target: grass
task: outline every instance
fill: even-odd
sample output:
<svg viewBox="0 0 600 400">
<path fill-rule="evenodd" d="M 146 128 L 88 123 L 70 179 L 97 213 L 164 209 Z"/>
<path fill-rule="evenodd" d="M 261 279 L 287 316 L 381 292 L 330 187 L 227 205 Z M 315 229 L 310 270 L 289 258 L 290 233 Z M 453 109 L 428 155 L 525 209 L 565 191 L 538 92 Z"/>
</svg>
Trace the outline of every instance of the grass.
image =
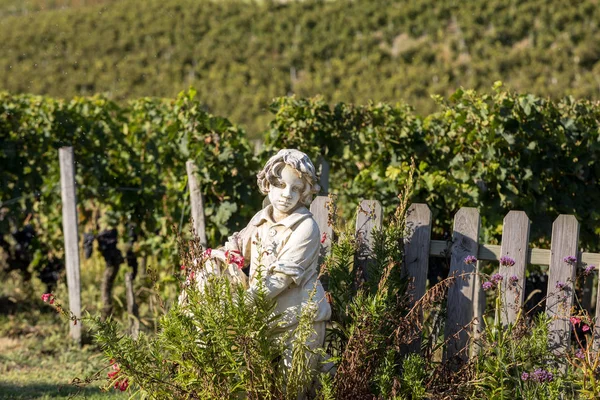
<svg viewBox="0 0 600 400">
<path fill-rule="evenodd" d="M 70 344 L 62 321 L 51 325 L 46 322 L 39 328 L 32 327 L 29 332 L 14 336 L 0 336 L 0 399 L 48 399 L 52 398 L 121 399 L 128 398 L 125 394 L 102 390 L 101 386 L 107 386 L 105 366 L 106 362 L 97 348 L 87 344 L 81 348 Z M 11 321 L 4 316 L 1 321 L 3 327 L 10 326 L 17 329 L 21 322 Z M 91 382 L 84 386 L 74 384 L 79 380 L 85 380 L 89 378 Z"/>
<path fill-rule="evenodd" d="M 59 316 L 51 306 L 42 302 L 40 295 L 45 291 L 44 286 L 36 277 L 29 284 L 25 284 L 17 273 L 13 272 L 1 277 L 0 294 L 0 399 L 128 399 L 132 392 L 118 392 L 111 388 L 107 391 L 103 390 L 109 383 L 107 379 L 108 365 L 99 348 L 95 347 L 88 333 L 84 334 L 84 345 L 80 348 L 69 341 L 68 334 L 69 329 L 68 322 Z M 92 313 L 97 312 L 101 306 L 99 284 L 105 266 L 97 251 L 90 261 L 82 259 L 82 304 Z M 113 294 L 117 318 L 123 314 L 125 299 L 123 276 L 126 268 L 121 268 Z M 155 324 L 151 311 L 146 304 L 140 304 L 145 330 L 151 330 Z M 66 285 L 63 281 L 54 292 L 64 305 L 68 305 Z M 77 381 L 91 380 L 86 385 L 77 385 Z M 177 295 L 169 292 L 170 297 Z"/>
</svg>

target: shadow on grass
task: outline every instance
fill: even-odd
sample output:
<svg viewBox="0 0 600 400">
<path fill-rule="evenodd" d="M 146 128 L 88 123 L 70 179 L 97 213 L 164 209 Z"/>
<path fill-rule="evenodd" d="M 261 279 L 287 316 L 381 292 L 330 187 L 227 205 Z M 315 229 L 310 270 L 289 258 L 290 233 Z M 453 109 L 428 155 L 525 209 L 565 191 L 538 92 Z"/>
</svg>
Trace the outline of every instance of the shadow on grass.
<svg viewBox="0 0 600 400">
<path fill-rule="evenodd" d="M 62 398 L 77 399 L 94 399 L 117 398 L 126 398 L 121 394 L 113 391 L 107 392 L 103 392 L 97 387 L 77 387 L 73 385 L 42 383 L 40 382 L 28 384 L 13 384 L 2 382 L 0 385 L 0 399 L 4 400 L 13 399 L 17 400 L 32 399 Z"/>
</svg>

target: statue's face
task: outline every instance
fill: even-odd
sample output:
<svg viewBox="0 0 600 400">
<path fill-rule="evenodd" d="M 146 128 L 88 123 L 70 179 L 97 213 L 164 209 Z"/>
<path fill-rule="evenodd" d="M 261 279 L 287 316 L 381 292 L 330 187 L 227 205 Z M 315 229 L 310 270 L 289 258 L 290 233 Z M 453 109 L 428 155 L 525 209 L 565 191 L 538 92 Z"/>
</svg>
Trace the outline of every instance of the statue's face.
<svg viewBox="0 0 600 400">
<path fill-rule="evenodd" d="M 268 195 L 270 202 L 277 211 L 283 214 L 291 214 L 297 207 L 300 201 L 302 192 L 304 188 L 304 184 L 299 173 L 293 168 L 287 165 L 282 169 L 280 185 L 279 186 L 271 185 Z"/>
</svg>

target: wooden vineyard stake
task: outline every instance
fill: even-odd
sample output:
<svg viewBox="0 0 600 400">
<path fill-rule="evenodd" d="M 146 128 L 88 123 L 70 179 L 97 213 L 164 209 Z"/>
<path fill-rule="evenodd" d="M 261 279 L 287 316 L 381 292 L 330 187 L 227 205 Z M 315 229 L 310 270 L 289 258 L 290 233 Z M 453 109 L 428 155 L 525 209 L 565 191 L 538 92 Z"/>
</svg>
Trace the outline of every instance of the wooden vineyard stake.
<svg viewBox="0 0 600 400">
<path fill-rule="evenodd" d="M 71 313 L 78 319 L 81 317 L 81 295 L 80 272 L 78 224 L 76 204 L 74 156 L 72 147 L 64 147 L 59 149 L 59 154 L 61 185 L 62 215 L 63 232 L 65 245 L 65 262 L 67 274 L 67 282 L 69 297 L 69 308 Z M 70 335 L 73 340 L 81 345 L 81 324 L 78 320 L 75 325 L 72 321 L 70 327 Z"/>
<path fill-rule="evenodd" d="M 196 235 L 198 237 L 203 248 L 207 248 L 207 241 L 205 223 L 205 218 L 203 202 L 204 202 L 203 197 L 196 173 L 197 173 L 197 168 L 194 162 L 190 160 L 186 162 L 186 167 L 188 179 L 188 189 L 190 194 L 191 206 L 191 211 L 193 223 L 193 227 Z"/>
</svg>

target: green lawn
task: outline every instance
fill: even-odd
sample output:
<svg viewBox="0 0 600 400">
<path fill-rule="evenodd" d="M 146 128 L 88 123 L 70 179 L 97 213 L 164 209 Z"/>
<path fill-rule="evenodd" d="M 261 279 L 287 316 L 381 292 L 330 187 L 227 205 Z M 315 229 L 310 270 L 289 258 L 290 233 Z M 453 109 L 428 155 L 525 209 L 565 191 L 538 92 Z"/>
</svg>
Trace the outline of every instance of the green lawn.
<svg viewBox="0 0 600 400">
<path fill-rule="evenodd" d="M 15 338 L 6 337 L 0 337 L 0 399 L 32 399 L 77 398 L 102 399 L 108 398 L 123 399 L 129 397 L 123 393 L 117 393 L 113 389 L 106 392 L 101 391 L 101 387 L 106 385 L 106 371 L 102 370 L 106 362 L 98 351 L 89 346 L 85 346 L 81 349 L 74 346 L 70 346 L 57 335 L 45 338 L 33 336 L 29 337 L 23 336 Z M 90 379 L 89 384 L 79 385 L 73 384 L 79 379 L 83 380 Z"/>
</svg>

